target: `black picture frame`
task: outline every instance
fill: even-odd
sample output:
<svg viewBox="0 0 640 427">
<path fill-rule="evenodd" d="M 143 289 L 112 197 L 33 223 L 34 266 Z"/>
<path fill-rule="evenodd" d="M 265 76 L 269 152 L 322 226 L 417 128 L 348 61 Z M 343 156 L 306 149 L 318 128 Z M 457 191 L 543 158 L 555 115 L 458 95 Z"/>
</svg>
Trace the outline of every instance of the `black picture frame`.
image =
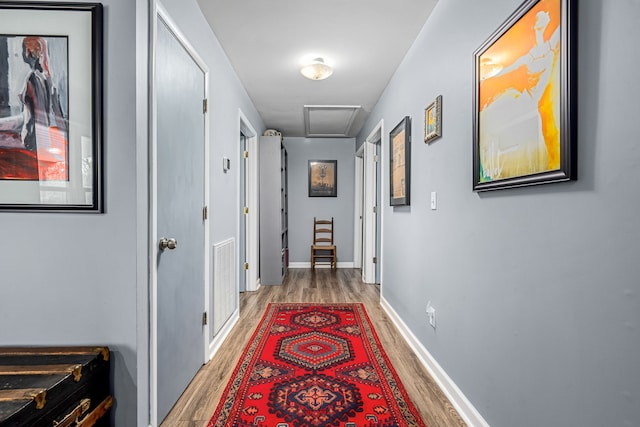
<svg viewBox="0 0 640 427">
<path fill-rule="evenodd" d="M 0 211 L 104 213 L 103 184 L 103 6 L 99 3 L 33 2 L 0 2 L 0 77 L 14 82 L 0 97 L 6 100 L 0 107 Z M 17 91 L 15 82 L 19 79 L 25 82 L 22 92 Z M 49 93 L 46 97 L 37 94 Z"/>
<path fill-rule="evenodd" d="M 389 134 L 390 166 L 390 206 L 401 206 L 410 205 L 411 158 L 411 117 L 405 116 L 393 129 Z"/>
<path fill-rule="evenodd" d="M 474 53 L 473 142 L 473 190 L 477 192 L 577 180 L 576 105 L 576 68 L 577 0 L 526 0 Z"/>
<path fill-rule="evenodd" d="M 337 197 L 337 160 L 308 160 L 308 197 Z"/>
</svg>

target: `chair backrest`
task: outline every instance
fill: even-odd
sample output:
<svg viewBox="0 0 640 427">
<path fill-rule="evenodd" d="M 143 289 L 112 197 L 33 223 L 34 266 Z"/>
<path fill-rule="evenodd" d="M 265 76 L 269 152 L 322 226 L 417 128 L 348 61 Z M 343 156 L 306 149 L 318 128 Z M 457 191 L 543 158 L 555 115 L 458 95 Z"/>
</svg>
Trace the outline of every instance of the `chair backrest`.
<svg viewBox="0 0 640 427">
<path fill-rule="evenodd" d="M 317 246 L 325 245 L 326 246 L 333 246 L 334 242 L 333 233 L 333 217 L 329 220 L 318 219 L 314 216 L 314 221 L 313 244 Z"/>
</svg>

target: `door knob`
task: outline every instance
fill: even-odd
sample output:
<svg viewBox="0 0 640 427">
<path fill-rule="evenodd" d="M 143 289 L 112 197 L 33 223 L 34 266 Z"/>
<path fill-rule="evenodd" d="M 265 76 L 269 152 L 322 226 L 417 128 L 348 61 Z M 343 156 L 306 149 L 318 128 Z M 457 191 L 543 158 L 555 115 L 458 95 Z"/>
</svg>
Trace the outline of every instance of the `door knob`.
<svg viewBox="0 0 640 427">
<path fill-rule="evenodd" d="M 168 239 L 164 237 L 159 240 L 159 246 L 160 250 L 170 249 L 171 250 L 175 249 L 177 247 L 177 243 L 176 239 L 172 238 Z"/>
</svg>

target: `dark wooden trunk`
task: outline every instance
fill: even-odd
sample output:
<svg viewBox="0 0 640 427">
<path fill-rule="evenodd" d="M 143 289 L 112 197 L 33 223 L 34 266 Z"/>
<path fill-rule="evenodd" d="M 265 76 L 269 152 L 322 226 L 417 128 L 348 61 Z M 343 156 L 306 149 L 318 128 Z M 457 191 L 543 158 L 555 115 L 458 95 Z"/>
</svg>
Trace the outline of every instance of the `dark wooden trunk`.
<svg viewBox="0 0 640 427">
<path fill-rule="evenodd" d="M 109 426 L 109 409 L 112 405 L 109 380 L 109 351 L 107 347 L 16 347 L 10 348 L 0 346 L 0 426 L 19 426 L 38 427 L 42 426 L 73 427 Z"/>
</svg>

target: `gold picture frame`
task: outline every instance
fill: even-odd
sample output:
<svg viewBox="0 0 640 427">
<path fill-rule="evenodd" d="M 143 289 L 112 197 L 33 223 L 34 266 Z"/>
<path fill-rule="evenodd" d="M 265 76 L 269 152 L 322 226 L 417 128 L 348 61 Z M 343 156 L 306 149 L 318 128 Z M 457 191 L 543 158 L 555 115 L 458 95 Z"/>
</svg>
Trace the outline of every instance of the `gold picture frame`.
<svg viewBox="0 0 640 427">
<path fill-rule="evenodd" d="M 442 136 L 442 95 L 439 96 L 425 108 L 424 131 L 424 142 L 429 143 Z"/>
</svg>

